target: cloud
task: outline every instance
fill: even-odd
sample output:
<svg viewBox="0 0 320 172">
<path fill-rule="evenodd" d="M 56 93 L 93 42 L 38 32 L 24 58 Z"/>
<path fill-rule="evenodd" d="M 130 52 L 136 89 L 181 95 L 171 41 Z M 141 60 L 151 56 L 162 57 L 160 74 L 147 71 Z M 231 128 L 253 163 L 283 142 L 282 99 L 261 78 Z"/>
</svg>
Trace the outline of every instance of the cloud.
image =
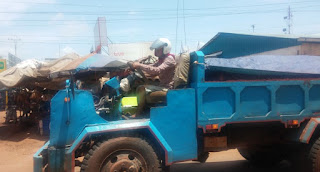
<svg viewBox="0 0 320 172">
<path fill-rule="evenodd" d="M 311 36 L 318 37 L 320 37 L 320 33 L 314 33 L 316 34 L 312 34 Z"/>
<path fill-rule="evenodd" d="M 138 13 L 134 11 L 130 11 L 129 13 L 128 11 L 128 15 L 134 15 Z"/>
<path fill-rule="evenodd" d="M 8 56 L 8 52 L 12 53 L 13 54 L 14 54 L 14 50 L 13 46 L 6 45 L 6 46 L 1 45 L 0 48 L 0 57 L 3 58 Z"/>
<path fill-rule="evenodd" d="M 58 13 L 50 19 L 52 20 L 51 21 L 63 20 L 64 18 L 64 14 L 62 13 Z"/>
<path fill-rule="evenodd" d="M 9 12 L 19 12 L 17 13 L 1 13 L 0 16 L 0 20 L 6 20 L 2 22 L 2 25 L 10 25 L 12 24 L 12 20 L 19 18 L 23 15 L 18 13 L 20 13 L 25 12 L 29 7 L 29 5 L 20 3 L 18 4 L 11 4 L 1 5 L 0 10 L 0 11 L 4 12 L 8 11 Z"/>
<path fill-rule="evenodd" d="M 33 1 L 33 3 L 30 3 L 30 0 L 21 0 L 18 2 L 4 1 L 4 2 L 2 1 L 0 5 L 0 11 L 5 12 L 14 12 L 12 13 L 0 13 L 0 20 L 7 20 L 3 22 L 1 22 L 2 26 L 5 25 L 11 25 L 13 24 L 12 20 L 14 20 L 20 18 L 24 15 L 23 13 L 25 12 L 37 3 L 36 1 Z M 38 2 L 45 3 L 54 4 L 55 2 L 55 0 L 44 0 Z"/>
<path fill-rule="evenodd" d="M 61 53 L 63 54 L 61 54 L 62 56 L 72 53 L 76 53 L 76 52 L 72 47 L 68 46 L 65 46 L 67 47 L 63 48 Z"/>
<path fill-rule="evenodd" d="M 91 33 L 93 29 L 93 26 L 89 26 L 87 22 L 81 21 L 72 20 L 68 21 L 65 21 L 64 24 L 65 25 L 59 26 L 57 30 L 60 35 L 77 36 L 85 35 L 85 36 L 89 35 L 90 31 Z M 78 20 L 82 20 L 84 19 L 80 19 Z M 92 36 L 93 38 L 93 35 Z"/>
<path fill-rule="evenodd" d="M 200 41 L 199 40 L 197 47 L 198 50 L 205 45 L 205 43 Z"/>
</svg>

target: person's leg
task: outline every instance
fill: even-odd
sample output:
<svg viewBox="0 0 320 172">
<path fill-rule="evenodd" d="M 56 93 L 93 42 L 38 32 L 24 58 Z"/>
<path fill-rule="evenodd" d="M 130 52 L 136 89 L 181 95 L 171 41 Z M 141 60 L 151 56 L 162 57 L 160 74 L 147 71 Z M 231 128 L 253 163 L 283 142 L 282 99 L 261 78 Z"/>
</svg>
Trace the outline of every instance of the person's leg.
<svg viewBox="0 0 320 172">
<path fill-rule="evenodd" d="M 137 91 L 138 106 L 137 108 L 136 117 L 142 117 L 142 113 L 144 109 L 146 101 L 146 91 L 145 86 L 140 86 L 138 87 L 136 93 Z"/>
<path fill-rule="evenodd" d="M 150 103 L 154 104 L 159 103 L 165 103 L 166 101 L 166 97 L 167 91 L 162 91 L 162 90 L 160 91 L 156 91 L 152 92 L 146 96 L 146 103 Z"/>
<path fill-rule="evenodd" d="M 163 87 L 151 85 L 142 85 L 144 86 L 139 86 L 136 91 L 138 100 L 138 104 L 137 111 L 135 117 L 139 117 L 137 118 L 143 117 L 142 114 L 145 108 L 147 102 L 146 101 L 146 97 L 153 92 L 157 92 L 157 91 L 164 92 L 165 95 L 168 90 L 169 89 L 167 89 Z M 161 97 L 165 100 L 167 98 L 164 96 Z M 154 93 L 156 94 L 158 93 Z"/>
</svg>

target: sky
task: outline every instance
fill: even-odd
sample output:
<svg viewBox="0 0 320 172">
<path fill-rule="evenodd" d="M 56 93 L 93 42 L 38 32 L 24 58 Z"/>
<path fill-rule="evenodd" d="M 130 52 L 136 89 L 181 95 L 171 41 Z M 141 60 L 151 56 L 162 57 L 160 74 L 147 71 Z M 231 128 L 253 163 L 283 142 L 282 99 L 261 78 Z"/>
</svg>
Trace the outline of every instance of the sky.
<svg viewBox="0 0 320 172">
<path fill-rule="evenodd" d="M 75 52 L 82 56 L 87 55 L 94 44 L 94 28 L 97 17 L 105 17 L 107 24 L 108 43 L 120 43 L 151 42 L 160 37 L 167 37 L 172 43 L 173 53 L 179 53 L 182 47 L 187 47 L 191 50 L 195 50 L 215 36 L 219 32 L 230 32 L 252 34 L 283 35 L 288 23 L 283 17 L 288 16 L 288 6 L 292 11 L 291 24 L 291 35 L 303 36 L 320 37 L 320 0 L 314 0 L 195 0 L 163 0 L 159 1 L 145 0 L 126 0 L 116 1 L 106 0 L 100 1 L 94 0 L 88 1 L 74 0 L 0 0 L 0 56 L 5 59 L 9 53 L 15 54 L 14 38 L 17 42 L 17 56 L 24 60 L 33 58 L 40 60 L 47 58 L 57 58 L 71 52 Z"/>
</svg>

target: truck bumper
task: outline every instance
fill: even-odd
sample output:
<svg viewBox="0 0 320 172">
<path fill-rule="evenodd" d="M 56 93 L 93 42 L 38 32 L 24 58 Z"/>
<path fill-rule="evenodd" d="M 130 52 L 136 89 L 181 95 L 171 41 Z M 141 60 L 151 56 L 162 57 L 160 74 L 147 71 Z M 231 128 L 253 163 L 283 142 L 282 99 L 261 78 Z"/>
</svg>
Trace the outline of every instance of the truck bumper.
<svg viewBox="0 0 320 172">
<path fill-rule="evenodd" d="M 47 163 L 48 162 L 44 162 L 44 160 L 43 153 L 45 149 L 46 151 L 50 142 L 48 142 L 50 141 L 46 142 L 44 146 L 43 146 L 34 154 L 33 159 L 33 171 L 36 172 L 42 172 L 45 167 Z"/>
</svg>

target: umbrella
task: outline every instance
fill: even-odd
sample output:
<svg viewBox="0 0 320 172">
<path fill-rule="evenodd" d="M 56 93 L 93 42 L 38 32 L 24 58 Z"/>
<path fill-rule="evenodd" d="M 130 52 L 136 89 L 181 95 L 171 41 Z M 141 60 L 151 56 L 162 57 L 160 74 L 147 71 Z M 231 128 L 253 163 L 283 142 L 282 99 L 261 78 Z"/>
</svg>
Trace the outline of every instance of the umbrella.
<svg viewBox="0 0 320 172">
<path fill-rule="evenodd" d="M 75 73 L 93 71 L 106 71 L 114 69 L 119 69 L 127 67 L 127 61 L 125 60 L 120 59 L 117 57 L 111 56 L 107 56 L 93 53 L 86 56 L 76 59 L 71 62 L 64 68 L 59 71 L 52 73 L 52 75 L 57 76 L 57 73 L 61 75 L 70 75 L 70 73 Z"/>
<path fill-rule="evenodd" d="M 111 56 L 106 56 L 99 54 L 94 54 L 86 59 L 75 68 L 75 69 L 77 72 L 82 71 L 91 71 L 107 69 L 114 68 L 123 68 L 127 66 L 127 61 L 119 59 L 119 58 Z"/>
</svg>

